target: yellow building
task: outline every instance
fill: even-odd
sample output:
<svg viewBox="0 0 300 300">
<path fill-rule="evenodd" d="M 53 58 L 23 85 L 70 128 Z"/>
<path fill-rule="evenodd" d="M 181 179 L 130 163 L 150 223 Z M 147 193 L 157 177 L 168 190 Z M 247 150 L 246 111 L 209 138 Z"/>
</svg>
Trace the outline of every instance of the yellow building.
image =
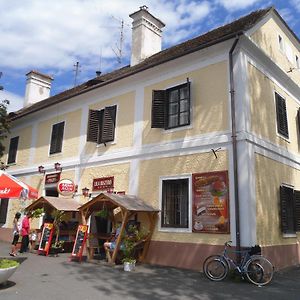
<svg viewBox="0 0 300 300">
<path fill-rule="evenodd" d="M 161 51 L 161 35 L 164 24 L 144 7 L 131 15 L 133 21 L 131 65 L 97 77 L 61 94 L 48 97 L 52 78 L 34 71 L 27 74 L 26 107 L 10 115 L 13 123 L 10 137 L 6 141 L 7 153 L 4 158 L 9 167 L 7 171 L 38 189 L 42 196 L 58 196 L 55 183 L 51 182 L 51 177 L 72 179 L 79 188 L 73 199 L 83 204 L 89 199 L 80 192 L 88 187 L 91 199 L 104 189 L 138 196 L 147 203 L 160 210 L 147 258 L 150 263 L 201 270 L 203 260 L 210 254 L 220 250 L 225 241 L 231 240 L 238 247 L 260 244 L 264 253 L 278 269 L 300 263 L 299 235 L 300 227 L 300 161 L 299 144 L 300 71 L 299 66 L 300 46 L 299 40 L 274 8 L 256 11 L 231 23 L 173 47 Z M 20 206 L 18 201 L 9 201 L 8 206 L 2 205 L 2 210 L 8 210 L 0 232 L 10 231 L 13 216 Z M 61 163 L 62 172 L 54 170 L 55 162 Z M 39 173 L 38 166 L 43 166 L 47 174 Z"/>
</svg>

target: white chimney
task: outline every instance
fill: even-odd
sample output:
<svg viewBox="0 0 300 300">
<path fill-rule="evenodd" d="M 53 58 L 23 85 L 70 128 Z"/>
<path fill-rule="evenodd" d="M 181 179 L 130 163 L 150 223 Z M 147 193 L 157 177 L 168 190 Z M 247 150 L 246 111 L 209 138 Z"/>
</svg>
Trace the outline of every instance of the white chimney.
<svg viewBox="0 0 300 300">
<path fill-rule="evenodd" d="M 133 13 L 128 16 L 133 19 L 132 26 L 132 45 L 131 66 L 138 64 L 146 58 L 156 53 L 161 51 L 162 38 L 161 37 L 162 33 L 162 29 L 165 25 L 165 24 L 148 12 L 148 6 L 141 6 L 139 11 Z"/>
<path fill-rule="evenodd" d="M 24 103 L 24 107 L 35 103 L 45 99 L 49 97 L 50 95 L 51 81 L 52 83 L 53 78 L 47 75 L 45 75 L 36 71 L 31 71 L 25 75 L 27 76 L 26 83 L 26 87 Z"/>
</svg>

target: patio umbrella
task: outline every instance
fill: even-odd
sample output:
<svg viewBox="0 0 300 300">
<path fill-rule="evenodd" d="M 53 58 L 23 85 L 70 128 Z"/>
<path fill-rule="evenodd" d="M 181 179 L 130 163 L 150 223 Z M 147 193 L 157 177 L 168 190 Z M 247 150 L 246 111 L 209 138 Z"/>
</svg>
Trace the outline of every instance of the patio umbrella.
<svg viewBox="0 0 300 300">
<path fill-rule="evenodd" d="M 13 176 L 1 170 L 0 171 L 0 198 L 8 198 L 37 199 L 38 197 L 38 191 L 32 187 L 16 178 Z"/>
</svg>

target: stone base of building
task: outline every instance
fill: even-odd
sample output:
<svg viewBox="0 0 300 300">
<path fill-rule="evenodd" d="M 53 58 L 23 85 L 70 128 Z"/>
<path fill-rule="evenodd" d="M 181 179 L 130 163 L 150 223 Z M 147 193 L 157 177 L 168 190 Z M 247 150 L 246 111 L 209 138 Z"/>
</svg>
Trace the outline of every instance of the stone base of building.
<svg viewBox="0 0 300 300">
<path fill-rule="evenodd" d="M 13 229 L 11 228 L 6 228 L 0 227 L 0 240 L 2 241 L 11 242 L 13 237 Z"/>
</svg>

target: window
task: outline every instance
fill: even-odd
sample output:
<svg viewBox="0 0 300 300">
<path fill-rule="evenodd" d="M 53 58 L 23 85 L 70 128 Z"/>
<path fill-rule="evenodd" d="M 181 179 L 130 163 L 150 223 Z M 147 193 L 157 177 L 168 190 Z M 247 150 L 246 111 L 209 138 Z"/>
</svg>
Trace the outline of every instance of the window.
<svg viewBox="0 0 300 300">
<path fill-rule="evenodd" d="M 18 149 L 19 136 L 16 137 L 12 138 L 11 137 L 10 142 L 9 148 L 8 159 L 7 164 L 11 164 L 16 162 L 17 149 Z"/>
<path fill-rule="evenodd" d="M 281 36 L 279 35 L 278 34 L 278 38 L 279 46 L 280 50 L 284 52 L 284 42 Z"/>
<path fill-rule="evenodd" d="M 0 201 L 0 224 L 5 224 L 6 222 L 8 206 L 8 203 L 9 199 L 7 198 L 1 198 Z"/>
<path fill-rule="evenodd" d="M 294 233 L 298 231 L 300 231 L 300 191 L 294 190 L 293 188 L 286 186 L 282 185 L 280 188 L 280 195 L 281 217 L 281 224 L 282 232 L 286 234 Z"/>
<path fill-rule="evenodd" d="M 295 62 L 297 70 L 298 69 L 300 69 L 300 63 L 299 58 L 296 54 L 295 58 Z"/>
<path fill-rule="evenodd" d="M 54 124 L 52 127 L 52 131 L 50 149 L 50 156 L 51 154 L 60 153 L 62 150 L 62 144 L 63 140 L 64 128 L 65 122 L 59 122 L 61 123 Z"/>
<path fill-rule="evenodd" d="M 101 110 L 90 110 L 89 113 L 88 129 L 87 136 L 87 141 L 93 142 L 98 144 L 110 142 L 114 140 L 115 134 L 115 129 L 116 115 L 117 105 L 113 106 L 106 107 Z"/>
<path fill-rule="evenodd" d="M 187 83 L 165 90 L 154 90 L 152 100 L 152 121 L 151 128 L 160 128 L 169 129 L 189 125 L 190 123 L 190 82 L 188 81 Z"/>
<path fill-rule="evenodd" d="M 278 133 L 287 138 L 289 138 L 288 125 L 287 114 L 286 107 L 286 103 L 284 98 L 282 97 L 277 93 L 275 93 L 276 105 L 277 125 L 277 129 Z"/>
<path fill-rule="evenodd" d="M 177 179 L 175 180 L 163 180 L 162 185 L 162 206 L 161 227 L 168 228 L 189 228 L 189 215 L 188 211 L 189 203 L 189 194 L 188 190 L 189 186 L 189 179 Z"/>
</svg>

